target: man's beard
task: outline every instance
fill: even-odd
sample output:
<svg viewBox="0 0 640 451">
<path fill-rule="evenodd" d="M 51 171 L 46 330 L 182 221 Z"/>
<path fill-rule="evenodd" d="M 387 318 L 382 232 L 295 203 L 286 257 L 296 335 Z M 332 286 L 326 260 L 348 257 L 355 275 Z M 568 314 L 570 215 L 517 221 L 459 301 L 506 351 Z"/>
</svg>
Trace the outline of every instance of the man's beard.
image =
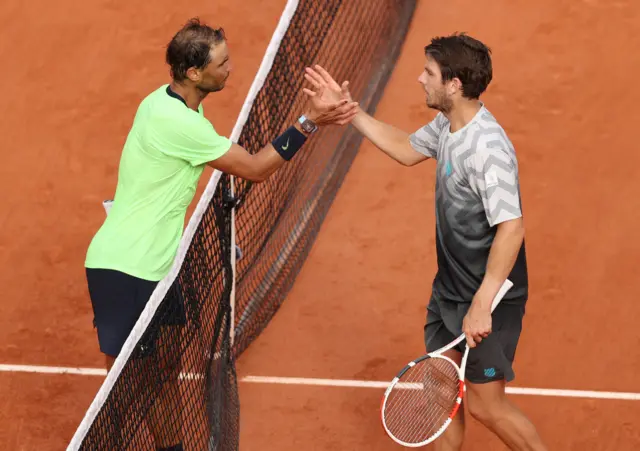
<svg viewBox="0 0 640 451">
<path fill-rule="evenodd" d="M 450 112 L 453 106 L 453 102 L 451 98 L 447 97 L 443 92 L 439 92 L 434 96 L 436 101 L 430 101 L 428 97 L 426 103 L 429 108 L 431 108 L 440 111 L 445 114 Z"/>
<path fill-rule="evenodd" d="M 209 93 L 221 91 L 224 87 L 224 83 L 220 84 L 213 83 L 211 84 L 202 84 L 196 85 L 197 89 L 198 89 L 202 92 L 207 94 Z"/>
</svg>

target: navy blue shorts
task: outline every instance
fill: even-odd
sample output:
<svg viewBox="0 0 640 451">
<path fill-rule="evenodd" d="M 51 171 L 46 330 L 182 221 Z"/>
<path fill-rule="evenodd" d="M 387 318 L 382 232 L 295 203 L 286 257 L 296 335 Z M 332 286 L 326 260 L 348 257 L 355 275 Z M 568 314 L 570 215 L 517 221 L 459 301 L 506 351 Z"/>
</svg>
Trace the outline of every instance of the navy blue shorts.
<svg viewBox="0 0 640 451">
<path fill-rule="evenodd" d="M 86 274 L 88 287 L 94 314 L 94 322 L 97 332 L 100 350 L 107 355 L 117 357 L 156 287 L 158 282 L 141 279 L 115 270 L 86 268 Z M 184 304 L 177 290 L 172 286 L 159 307 L 151 322 L 150 326 L 143 335 L 134 354 L 143 357 L 153 352 L 159 335 L 160 329 L 172 326 L 176 328 L 185 324 Z"/>
</svg>

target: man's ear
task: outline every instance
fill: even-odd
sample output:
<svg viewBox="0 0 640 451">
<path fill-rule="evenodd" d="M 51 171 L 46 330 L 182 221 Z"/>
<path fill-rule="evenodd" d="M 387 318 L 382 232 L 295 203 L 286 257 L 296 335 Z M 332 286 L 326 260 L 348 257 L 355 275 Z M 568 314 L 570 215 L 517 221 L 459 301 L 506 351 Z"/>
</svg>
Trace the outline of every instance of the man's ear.
<svg viewBox="0 0 640 451">
<path fill-rule="evenodd" d="M 450 90 L 449 94 L 452 95 L 459 92 L 462 93 L 462 83 L 459 78 L 456 77 L 451 80 L 449 86 L 449 90 Z"/>
<path fill-rule="evenodd" d="M 198 69 L 194 67 L 190 67 L 186 72 L 186 74 L 187 78 L 193 82 L 199 82 L 201 78 L 201 74 L 199 70 Z"/>
</svg>

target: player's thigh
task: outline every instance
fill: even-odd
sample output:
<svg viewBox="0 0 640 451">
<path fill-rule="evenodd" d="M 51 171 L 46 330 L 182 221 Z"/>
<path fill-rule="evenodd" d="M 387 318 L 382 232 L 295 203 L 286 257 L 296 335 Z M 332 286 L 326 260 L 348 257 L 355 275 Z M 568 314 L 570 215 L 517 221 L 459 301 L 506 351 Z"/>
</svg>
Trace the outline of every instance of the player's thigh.
<svg viewBox="0 0 640 451">
<path fill-rule="evenodd" d="M 96 269 L 88 268 L 86 272 L 88 287 L 94 315 L 94 324 L 97 331 L 100 350 L 108 356 L 115 357 L 119 354 L 124 344 L 146 304 L 148 297 L 140 296 L 141 292 L 150 293 L 157 283 L 140 279 L 118 271 L 107 269 Z"/>
<path fill-rule="evenodd" d="M 481 341 L 476 347 L 470 350 L 468 358 L 465 377 L 470 383 L 481 384 L 499 381 L 511 382 L 515 377 L 513 365 L 522 327 L 522 322 L 524 315 L 524 305 L 501 304 L 495 310 L 492 317 L 492 333 Z"/>
<path fill-rule="evenodd" d="M 170 287 L 160 300 L 147 327 L 141 337 L 134 356 L 137 359 L 145 359 L 144 364 L 156 366 L 162 371 L 178 371 L 182 356 L 180 351 L 182 331 L 186 322 L 185 301 L 183 291 L 177 279 Z M 147 292 L 140 290 L 141 300 L 151 298 L 153 290 Z"/>
<path fill-rule="evenodd" d="M 451 343 L 456 337 L 453 333 L 447 326 L 444 316 L 448 313 L 442 310 L 440 304 L 432 297 L 427 307 L 427 314 L 424 329 L 424 338 L 426 351 L 431 352 L 435 351 Z M 454 348 L 444 353 L 444 355 L 450 358 L 459 364 L 461 359 L 461 349 Z"/>
</svg>

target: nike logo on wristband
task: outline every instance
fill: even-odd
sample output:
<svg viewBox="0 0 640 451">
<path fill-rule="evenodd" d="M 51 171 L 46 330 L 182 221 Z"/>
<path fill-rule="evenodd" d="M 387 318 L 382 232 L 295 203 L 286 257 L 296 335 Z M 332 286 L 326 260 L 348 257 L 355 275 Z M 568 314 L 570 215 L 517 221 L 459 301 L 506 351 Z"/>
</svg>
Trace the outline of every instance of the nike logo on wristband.
<svg viewBox="0 0 640 451">
<path fill-rule="evenodd" d="M 282 150 L 285 151 L 288 149 L 289 145 L 289 139 L 287 139 L 287 141 L 286 145 L 282 147 Z"/>
</svg>

